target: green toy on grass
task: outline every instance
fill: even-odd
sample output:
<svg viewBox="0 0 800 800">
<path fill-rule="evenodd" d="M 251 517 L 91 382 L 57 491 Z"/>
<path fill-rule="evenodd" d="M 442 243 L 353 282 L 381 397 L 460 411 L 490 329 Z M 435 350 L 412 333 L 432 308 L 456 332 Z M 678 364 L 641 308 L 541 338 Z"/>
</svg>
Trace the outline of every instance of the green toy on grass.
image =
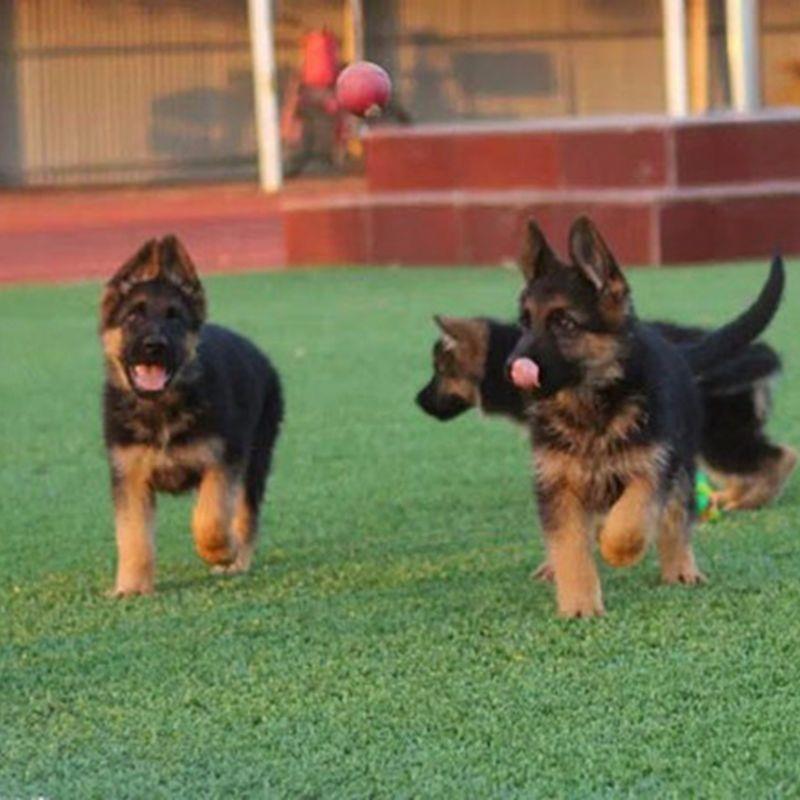
<svg viewBox="0 0 800 800">
<path fill-rule="evenodd" d="M 714 488 L 708 475 L 703 470 L 698 470 L 696 474 L 695 491 L 697 512 L 701 522 L 716 522 L 721 516 L 721 510 L 714 501 Z"/>
</svg>

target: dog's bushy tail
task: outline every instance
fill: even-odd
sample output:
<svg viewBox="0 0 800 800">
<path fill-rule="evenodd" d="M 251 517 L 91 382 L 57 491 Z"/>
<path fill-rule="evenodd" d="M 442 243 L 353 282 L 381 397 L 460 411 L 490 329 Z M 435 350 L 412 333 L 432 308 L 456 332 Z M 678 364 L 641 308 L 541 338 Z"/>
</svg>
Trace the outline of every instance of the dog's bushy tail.
<svg viewBox="0 0 800 800">
<path fill-rule="evenodd" d="M 769 275 L 756 301 L 745 311 L 732 321 L 709 334 L 698 342 L 683 349 L 684 354 L 694 374 L 702 381 L 722 361 L 731 358 L 761 334 L 772 319 L 780 303 L 785 282 L 785 271 L 782 258 L 776 255 L 772 262 Z"/>
</svg>

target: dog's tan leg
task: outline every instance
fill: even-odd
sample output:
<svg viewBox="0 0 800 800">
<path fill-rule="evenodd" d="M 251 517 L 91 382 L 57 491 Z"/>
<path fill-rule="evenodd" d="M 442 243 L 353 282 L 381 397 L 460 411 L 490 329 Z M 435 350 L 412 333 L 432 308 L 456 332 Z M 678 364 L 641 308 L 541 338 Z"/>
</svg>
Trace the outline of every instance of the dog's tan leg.
<svg viewBox="0 0 800 800">
<path fill-rule="evenodd" d="M 676 492 L 669 500 L 661 516 L 658 543 L 658 548 L 663 582 L 670 584 L 680 583 L 691 585 L 705 582 L 706 578 L 697 567 L 691 543 L 691 522 L 687 508 L 686 498 L 682 492 Z"/>
<path fill-rule="evenodd" d="M 726 497 L 721 507 L 728 510 L 741 509 L 757 509 L 776 499 L 780 495 L 797 464 L 798 457 L 797 453 L 793 448 L 786 446 L 781 446 L 779 455 L 773 458 L 766 459 L 761 469 L 751 476 L 742 476 L 737 478 L 736 487 L 737 491 L 734 497 Z"/>
<path fill-rule="evenodd" d="M 204 473 L 198 491 L 198 497 L 193 513 L 192 526 L 197 552 L 206 562 L 216 565 L 228 565 L 236 559 L 236 547 L 231 535 L 231 526 L 236 492 L 239 484 L 219 466 L 209 467 Z"/>
<path fill-rule="evenodd" d="M 655 532 L 659 509 L 659 503 L 650 480 L 640 477 L 633 477 L 619 498 L 609 512 L 599 534 L 599 544 L 602 557 L 610 565 L 616 567 L 630 566 L 641 560 Z"/>
<path fill-rule="evenodd" d="M 258 535 L 258 519 L 247 502 L 244 488 L 240 487 L 236 500 L 233 523 L 233 531 L 238 547 L 238 554 L 234 565 L 239 572 L 246 572 L 250 567 Z"/>
<path fill-rule="evenodd" d="M 559 616 L 570 618 L 595 616 L 604 613 L 600 582 L 592 553 L 591 528 L 587 514 L 576 495 L 566 489 L 546 500 L 546 508 L 542 509 L 543 501 L 540 497 L 540 510 L 544 510 L 543 521 L 549 562 L 552 567 Z"/>
<path fill-rule="evenodd" d="M 717 473 L 714 478 L 723 488 L 711 493 L 711 502 L 714 507 L 723 510 L 735 510 L 741 508 L 739 504 L 744 492 L 744 481 L 738 476 Z"/>
<path fill-rule="evenodd" d="M 554 571 L 548 554 L 545 558 L 530 574 L 528 578 L 545 583 L 553 583 L 554 579 Z M 594 545 L 598 535 L 598 524 L 599 518 L 595 515 L 591 515 L 588 519 L 588 528 L 592 550 L 594 549 Z"/>
<path fill-rule="evenodd" d="M 141 464 L 130 463 L 123 474 L 117 476 L 113 490 L 118 561 L 116 580 L 113 595 L 118 597 L 152 593 L 154 588 L 155 554 L 153 535 L 154 497 L 148 481 L 146 471 Z"/>
<path fill-rule="evenodd" d="M 247 502 L 244 489 L 241 485 L 237 488 L 233 511 L 232 530 L 237 549 L 236 559 L 227 565 L 214 568 L 218 574 L 235 574 L 247 572 L 250 568 L 258 534 L 258 520 Z"/>
</svg>

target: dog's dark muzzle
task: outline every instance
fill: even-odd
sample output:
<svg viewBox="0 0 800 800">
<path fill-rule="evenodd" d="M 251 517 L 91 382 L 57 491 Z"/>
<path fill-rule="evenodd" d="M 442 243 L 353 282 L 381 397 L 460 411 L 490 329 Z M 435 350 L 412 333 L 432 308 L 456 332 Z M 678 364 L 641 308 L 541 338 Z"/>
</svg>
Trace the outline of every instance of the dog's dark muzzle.
<svg viewBox="0 0 800 800">
<path fill-rule="evenodd" d="M 456 417 L 468 410 L 471 406 L 467 401 L 457 395 L 442 395 L 438 393 L 435 378 L 416 395 L 416 402 L 423 411 L 441 421 L 447 421 Z"/>
</svg>

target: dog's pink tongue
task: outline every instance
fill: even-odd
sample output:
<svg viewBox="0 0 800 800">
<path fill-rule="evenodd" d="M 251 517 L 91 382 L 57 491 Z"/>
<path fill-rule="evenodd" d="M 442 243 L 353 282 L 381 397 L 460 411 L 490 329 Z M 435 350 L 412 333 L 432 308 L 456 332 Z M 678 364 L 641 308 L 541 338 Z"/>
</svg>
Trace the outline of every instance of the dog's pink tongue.
<svg viewBox="0 0 800 800">
<path fill-rule="evenodd" d="M 540 371 L 538 366 L 535 362 L 528 358 L 518 358 L 512 363 L 511 372 L 511 378 L 513 383 L 517 388 L 525 390 L 531 390 L 539 387 L 539 377 Z"/>
<path fill-rule="evenodd" d="M 139 364 L 134 367 L 133 372 L 134 380 L 138 388 L 147 391 L 161 391 L 167 383 L 167 371 L 163 366 L 157 365 Z"/>
</svg>

